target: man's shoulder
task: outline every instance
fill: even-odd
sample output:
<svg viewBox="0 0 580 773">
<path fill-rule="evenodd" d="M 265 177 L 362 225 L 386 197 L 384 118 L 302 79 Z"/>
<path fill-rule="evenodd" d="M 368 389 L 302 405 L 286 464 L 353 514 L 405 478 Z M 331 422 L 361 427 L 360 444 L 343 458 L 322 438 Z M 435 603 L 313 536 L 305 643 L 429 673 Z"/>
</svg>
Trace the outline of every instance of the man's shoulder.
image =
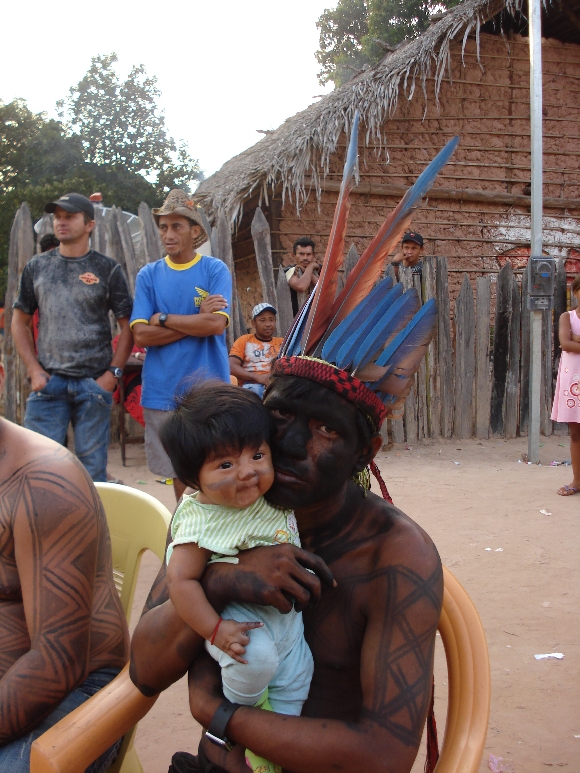
<svg viewBox="0 0 580 773">
<path fill-rule="evenodd" d="M 213 272 L 225 272 L 229 274 L 229 270 L 225 262 L 218 258 L 212 256 L 206 255 L 201 255 L 201 259 L 197 264 Z"/>
<path fill-rule="evenodd" d="M 369 494 L 365 502 L 365 510 L 367 511 L 369 538 L 373 540 L 376 564 L 384 566 L 397 565 L 404 565 L 415 571 L 431 573 L 440 563 L 439 555 L 431 538 L 423 528 L 398 508 L 373 494 Z"/>
<path fill-rule="evenodd" d="M 4 439 L 9 443 L 11 451 L 11 469 L 6 469 L 3 477 L 6 485 L 15 485 L 21 490 L 23 481 L 31 501 L 36 501 L 40 506 L 34 509 L 36 521 L 41 523 L 56 518 L 60 520 L 66 515 L 74 515 L 70 509 L 72 505 L 79 517 L 94 519 L 100 511 L 94 486 L 82 464 L 64 447 L 50 439 L 28 430 L 3 421 Z"/>
</svg>

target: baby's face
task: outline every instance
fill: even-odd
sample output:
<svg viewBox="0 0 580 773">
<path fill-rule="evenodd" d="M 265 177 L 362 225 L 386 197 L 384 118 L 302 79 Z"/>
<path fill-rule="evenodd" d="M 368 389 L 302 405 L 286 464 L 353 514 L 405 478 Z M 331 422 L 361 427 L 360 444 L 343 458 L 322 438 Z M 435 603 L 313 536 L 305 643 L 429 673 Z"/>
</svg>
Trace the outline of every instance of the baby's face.
<svg viewBox="0 0 580 773">
<path fill-rule="evenodd" d="M 219 456 L 205 463 L 200 470 L 199 479 L 200 492 L 197 497 L 199 502 L 239 508 L 244 508 L 251 505 L 271 487 L 274 479 L 274 473 L 270 449 L 267 443 L 263 443 L 258 450 L 245 447 L 239 455 L 231 454 Z"/>
</svg>

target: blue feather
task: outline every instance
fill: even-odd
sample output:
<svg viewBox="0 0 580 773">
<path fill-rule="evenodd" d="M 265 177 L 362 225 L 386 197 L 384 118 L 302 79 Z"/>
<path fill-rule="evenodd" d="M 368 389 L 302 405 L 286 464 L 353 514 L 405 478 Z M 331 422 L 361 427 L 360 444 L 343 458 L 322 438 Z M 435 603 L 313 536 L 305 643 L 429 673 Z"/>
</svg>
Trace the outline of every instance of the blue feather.
<svg viewBox="0 0 580 773">
<path fill-rule="evenodd" d="M 393 379 L 400 379 L 406 382 L 417 370 L 421 360 L 431 339 L 437 320 L 437 309 L 435 299 L 430 299 L 399 334 L 392 341 L 385 349 L 375 363 L 379 366 L 387 366 L 389 369 L 383 378 L 372 385 L 373 390 L 397 394 L 400 390 L 393 391 L 392 387 L 398 383 Z"/>
<path fill-rule="evenodd" d="M 307 321 L 314 294 L 312 292 L 309 297 L 300 310 L 295 318 L 293 323 L 282 345 L 280 352 L 279 357 L 288 357 L 300 354 L 302 350 L 300 341 Z"/>
<path fill-rule="evenodd" d="M 393 286 L 393 281 L 392 277 L 387 277 L 377 284 L 371 291 L 331 334 L 324 343 L 321 354 L 322 358 L 328 362 L 334 362 L 338 351 L 346 340 L 352 330 L 356 330 L 368 317 L 372 312 L 378 302 L 390 291 Z"/>
<path fill-rule="evenodd" d="M 408 323 L 420 307 L 420 303 L 415 289 L 410 289 L 400 297 L 396 301 L 389 309 L 387 313 L 378 320 L 359 348 L 353 360 L 352 367 L 354 371 L 365 366 L 381 348 L 387 344 L 390 338 L 399 333 Z"/>
<path fill-rule="evenodd" d="M 350 369 L 352 363 L 354 358 L 360 349 L 361 343 L 365 340 L 369 333 L 384 316 L 402 294 L 402 285 L 396 284 L 382 300 L 379 304 L 374 303 L 374 308 L 365 321 L 361 324 L 349 330 L 346 338 L 339 350 L 336 356 L 336 363 L 339 368 Z"/>
</svg>

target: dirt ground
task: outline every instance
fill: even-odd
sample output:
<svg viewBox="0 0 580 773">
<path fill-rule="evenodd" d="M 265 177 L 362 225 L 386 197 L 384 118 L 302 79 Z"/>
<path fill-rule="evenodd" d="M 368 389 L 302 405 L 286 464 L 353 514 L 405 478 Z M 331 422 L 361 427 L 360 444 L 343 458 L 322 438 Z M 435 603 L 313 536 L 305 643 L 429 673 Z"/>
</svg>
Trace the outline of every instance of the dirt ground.
<svg viewBox="0 0 580 773">
<path fill-rule="evenodd" d="M 486 631 L 491 663 L 492 699 L 488 738 L 479 773 L 489 770 L 489 756 L 502 757 L 505 773 L 540 773 L 554 768 L 580 773 L 580 724 L 578 616 L 579 596 L 580 496 L 564 498 L 556 495 L 556 488 L 571 481 L 571 468 L 549 466 L 551 462 L 570 458 L 567 437 L 542 438 L 541 467 L 518 463 L 521 454 L 527 451 L 527 440 L 430 441 L 407 448 L 401 445 L 380 454 L 378 461 L 395 503 L 424 527 L 433 538 L 444 563 L 467 589 L 479 612 Z M 145 773 L 165 773 L 174 750 L 196 751 L 200 730 L 189 714 L 183 680 L 165 693 L 139 725 L 136 746 Z M 143 446 L 128 448 L 128 467 L 121 468 L 118 450 L 111 449 L 109 470 L 134 487 L 147 491 L 174 509 L 173 489 L 158 484 L 145 468 Z M 134 625 L 159 564 L 155 556 L 147 553 L 143 560 L 132 620 Z M 446 709 L 446 675 L 441 644 L 436 655 L 436 715 L 442 736 Z M 562 652 L 565 658 L 535 661 L 534 654 Z M 423 743 L 412 773 L 422 771 Z"/>
</svg>

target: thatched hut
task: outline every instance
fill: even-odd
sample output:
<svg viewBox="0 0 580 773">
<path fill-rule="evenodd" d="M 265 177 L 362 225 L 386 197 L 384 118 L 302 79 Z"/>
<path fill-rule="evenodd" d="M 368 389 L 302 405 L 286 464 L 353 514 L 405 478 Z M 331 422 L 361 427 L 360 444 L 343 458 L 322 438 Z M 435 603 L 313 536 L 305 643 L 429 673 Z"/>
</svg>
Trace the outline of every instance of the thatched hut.
<svg viewBox="0 0 580 773">
<path fill-rule="evenodd" d="M 529 53 L 524 0 L 468 0 L 437 19 L 422 36 L 405 44 L 305 110 L 286 120 L 279 128 L 230 161 L 200 185 L 196 196 L 211 217 L 224 210 L 233 230 L 233 250 L 239 293 L 245 317 L 261 291 L 249 226 L 257 206 L 262 205 L 271 229 L 274 267 L 291 261 L 291 245 L 298 236 L 311 236 L 323 253 L 329 232 L 341 174 L 345 145 L 355 110 L 361 110 L 360 153 L 360 181 L 353 198 L 347 238 L 361 253 L 381 222 L 419 172 L 453 134 L 461 135 L 461 144 L 412 223 L 426 238 L 426 254 L 448 257 L 450 293 L 458 292 L 463 270 L 473 277 L 498 271 L 508 254 L 525 263 L 530 241 L 530 188 Z M 543 12 L 544 120 L 544 244 L 548 253 L 566 259 L 568 272 L 580 271 L 580 137 L 577 107 L 580 90 L 580 0 L 551 0 Z"/>
</svg>

